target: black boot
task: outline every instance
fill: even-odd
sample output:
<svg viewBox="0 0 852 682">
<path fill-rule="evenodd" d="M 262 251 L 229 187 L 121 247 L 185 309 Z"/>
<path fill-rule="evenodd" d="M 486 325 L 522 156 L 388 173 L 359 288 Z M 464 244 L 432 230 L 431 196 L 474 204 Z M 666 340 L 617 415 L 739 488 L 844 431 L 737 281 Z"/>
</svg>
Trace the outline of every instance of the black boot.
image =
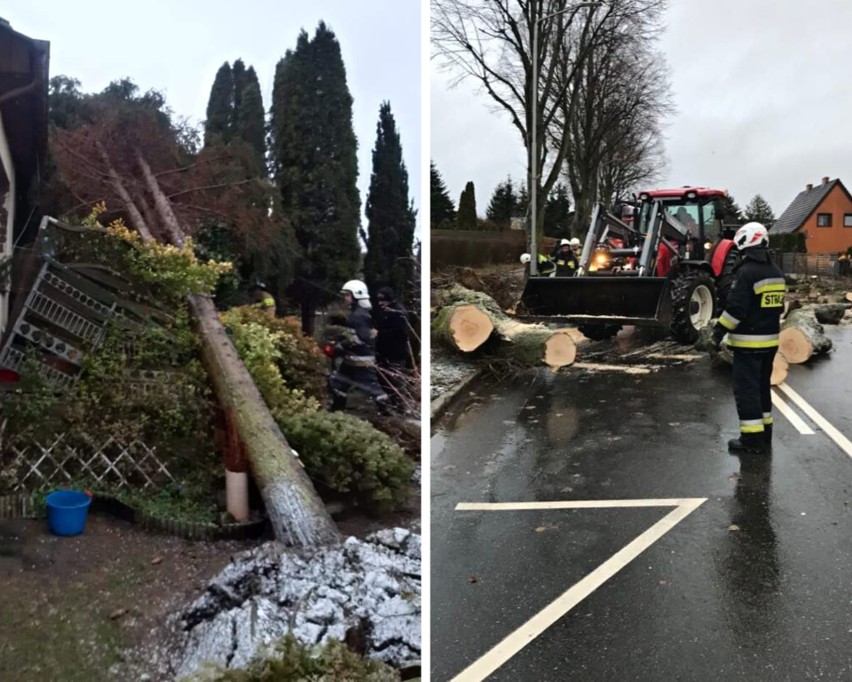
<svg viewBox="0 0 852 682">
<path fill-rule="evenodd" d="M 728 440 L 728 446 L 729 452 L 734 455 L 745 454 L 768 454 L 769 448 L 765 442 L 763 433 L 756 434 L 742 434 L 739 438 Z"/>
</svg>

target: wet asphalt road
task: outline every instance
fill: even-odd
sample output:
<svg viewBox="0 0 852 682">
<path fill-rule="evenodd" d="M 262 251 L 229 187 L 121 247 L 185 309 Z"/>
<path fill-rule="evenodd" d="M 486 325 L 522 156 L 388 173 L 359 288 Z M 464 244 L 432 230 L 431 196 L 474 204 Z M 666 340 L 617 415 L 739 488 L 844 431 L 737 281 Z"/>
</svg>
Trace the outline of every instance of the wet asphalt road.
<svg viewBox="0 0 852 682">
<path fill-rule="evenodd" d="M 496 669 L 488 680 L 852 680 L 852 459 L 806 416 L 815 435 L 802 435 L 776 410 L 775 444 L 771 459 L 730 457 L 724 444 L 738 432 L 728 372 L 713 372 L 704 358 L 693 363 L 669 365 L 647 376 L 569 371 L 554 377 L 543 372 L 501 385 L 482 382 L 472 387 L 474 401 L 449 413 L 432 438 L 432 680 L 448 680 L 459 674 L 578 581 L 673 510 L 669 507 L 609 509 L 546 509 L 511 511 L 456 511 L 457 503 L 682 498 L 707 498 L 703 504 Z M 792 368 L 787 382 L 845 436 L 852 439 L 852 327 L 829 329 L 837 349 L 829 358 Z"/>
</svg>

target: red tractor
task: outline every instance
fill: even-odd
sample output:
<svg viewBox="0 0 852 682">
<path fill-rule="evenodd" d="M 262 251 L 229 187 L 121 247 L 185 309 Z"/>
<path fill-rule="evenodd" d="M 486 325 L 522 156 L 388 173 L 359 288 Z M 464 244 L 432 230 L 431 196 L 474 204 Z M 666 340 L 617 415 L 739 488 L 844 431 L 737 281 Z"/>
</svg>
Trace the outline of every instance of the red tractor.
<svg viewBox="0 0 852 682">
<path fill-rule="evenodd" d="M 697 338 L 698 332 L 723 307 L 732 283 L 738 253 L 732 240 L 722 233 L 721 222 L 715 215 L 716 203 L 728 195 L 724 190 L 688 186 L 640 193 L 630 217 L 612 215 L 599 205 L 595 208 L 575 277 L 529 277 L 521 299 L 525 315 L 534 318 L 560 317 L 575 322 L 587 337 L 598 340 L 615 335 L 624 324 L 668 328 L 677 341 L 691 345 Z"/>
</svg>

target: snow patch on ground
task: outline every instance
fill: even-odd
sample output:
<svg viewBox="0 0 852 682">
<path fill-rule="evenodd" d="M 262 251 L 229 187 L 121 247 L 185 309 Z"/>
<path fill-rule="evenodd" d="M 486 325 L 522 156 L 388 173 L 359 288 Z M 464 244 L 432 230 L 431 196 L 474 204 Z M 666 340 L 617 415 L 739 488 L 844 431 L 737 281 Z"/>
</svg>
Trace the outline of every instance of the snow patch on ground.
<svg viewBox="0 0 852 682">
<path fill-rule="evenodd" d="M 299 553 L 285 550 L 273 542 L 237 556 L 217 577 L 210 581 L 204 594 L 178 616 L 183 640 L 173 653 L 171 667 L 179 677 L 190 674 L 207 661 L 231 668 L 244 667 L 255 654 L 290 631 L 305 644 L 323 643 L 332 638 L 360 643 L 367 655 L 397 666 L 420 659 L 421 635 L 421 537 L 401 527 L 374 532 L 363 541 L 350 537 L 342 545 Z"/>
</svg>

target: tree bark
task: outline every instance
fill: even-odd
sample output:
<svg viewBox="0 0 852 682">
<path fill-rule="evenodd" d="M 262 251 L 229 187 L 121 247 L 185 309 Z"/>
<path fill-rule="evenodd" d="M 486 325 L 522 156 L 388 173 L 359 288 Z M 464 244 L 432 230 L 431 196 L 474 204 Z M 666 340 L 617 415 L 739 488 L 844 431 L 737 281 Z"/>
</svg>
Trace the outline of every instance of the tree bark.
<svg viewBox="0 0 852 682">
<path fill-rule="evenodd" d="M 213 302 L 209 297 L 190 296 L 190 306 L 198 323 L 202 342 L 202 356 L 217 397 L 224 408 L 232 410 L 233 418 L 250 463 L 251 469 L 265 503 L 276 539 L 287 544 L 307 547 L 338 542 L 342 539 L 335 525 L 277 424 L 222 326 Z"/>
<path fill-rule="evenodd" d="M 483 293 L 471 291 L 457 286 L 444 292 L 437 297 L 444 302 L 432 324 L 432 331 L 436 339 L 458 351 L 466 353 L 482 348 L 493 336 L 497 341 L 489 346 L 488 351 L 492 354 L 505 357 L 525 366 L 536 366 L 543 363 L 555 370 L 573 364 L 576 358 L 576 346 L 572 336 L 564 330 L 555 331 L 543 325 L 522 323 L 506 315 L 492 298 Z"/>
<path fill-rule="evenodd" d="M 278 426 L 226 333 L 210 297 L 193 295 L 189 297 L 190 307 L 197 322 L 202 342 L 202 357 L 219 403 L 225 410 L 230 410 L 240 438 L 269 515 L 276 539 L 287 544 L 309 547 L 341 541 L 341 537 L 328 512 Z M 166 232 L 178 245 L 183 243 L 183 231 L 177 219 L 150 168 L 140 154 L 139 162 L 154 200 L 154 205 Z"/>
<path fill-rule="evenodd" d="M 828 304 L 817 306 L 814 310 L 815 317 L 818 322 L 822 324 L 829 324 L 834 325 L 838 324 L 850 307 L 849 303 L 837 303 L 833 304 Z"/>
<path fill-rule="evenodd" d="M 780 342 L 780 349 L 790 364 L 798 364 L 806 362 L 813 356 L 824 353 L 831 349 L 833 343 L 824 335 L 824 327 L 817 321 L 813 308 L 802 308 L 789 313 L 781 325 Z"/>
<path fill-rule="evenodd" d="M 170 241 L 177 246 L 183 246 L 185 236 L 168 198 L 162 190 L 149 165 L 144 158 L 141 153 L 137 153 L 137 158 L 148 188 L 154 200 L 155 208 L 160 217 L 167 232 Z"/>
<path fill-rule="evenodd" d="M 105 149 L 101 143 L 97 142 L 98 151 L 109 175 L 111 184 L 114 189 L 124 204 L 130 218 L 131 224 L 145 241 L 153 241 L 154 238 L 145 220 L 132 199 L 121 178 L 112 165 L 108 155 Z"/>
</svg>

